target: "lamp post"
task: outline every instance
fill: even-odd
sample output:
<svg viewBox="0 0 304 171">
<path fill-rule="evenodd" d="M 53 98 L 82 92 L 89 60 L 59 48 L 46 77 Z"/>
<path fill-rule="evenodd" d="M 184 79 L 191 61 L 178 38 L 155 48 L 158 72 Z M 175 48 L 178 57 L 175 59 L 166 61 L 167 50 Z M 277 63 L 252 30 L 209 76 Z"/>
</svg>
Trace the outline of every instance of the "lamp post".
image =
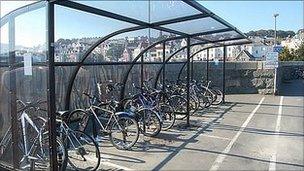
<svg viewBox="0 0 304 171">
<path fill-rule="evenodd" d="M 277 40 L 276 27 L 276 18 L 280 15 L 276 13 L 277 14 L 272 15 L 274 16 L 275 27 L 274 34 L 274 48 L 273 46 L 274 50 L 277 44 Z M 277 89 L 277 67 L 275 67 L 275 70 L 274 73 L 275 71 L 274 76 L 274 95 L 277 95 L 278 94 Z"/>
<path fill-rule="evenodd" d="M 276 42 L 277 37 L 276 30 L 276 18 L 280 15 L 276 13 L 277 14 L 272 15 L 274 16 L 275 27 L 274 34 L 274 45 L 277 45 L 277 40 Z"/>
</svg>

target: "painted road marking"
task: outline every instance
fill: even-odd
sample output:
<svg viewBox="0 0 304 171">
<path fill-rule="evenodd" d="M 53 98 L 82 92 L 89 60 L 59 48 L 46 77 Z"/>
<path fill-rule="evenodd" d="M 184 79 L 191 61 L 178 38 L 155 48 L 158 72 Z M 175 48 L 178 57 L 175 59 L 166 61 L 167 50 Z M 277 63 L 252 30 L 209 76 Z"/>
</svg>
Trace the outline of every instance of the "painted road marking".
<svg viewBox="0 0 304 171">
<path fill-rule="evenodd" d="M 255 108 L 250 114 L 237 133 L 226 147 L 222 152 L 222 154 L 218 155 L 216 159 L 212 165 L 210 169 L 210 170 L 214 171 L 218 170 L 219 167 L 226 157 L 226 154 L 229 153 L 233 145 L 236 141 L 240 135 L 244 130 L 258 109 L 259 109 L 265 98 L 264 96 L 260 101 L 258 105 Z"/>
<path fill-rule="evenodd" d="M 215 136 L 202 134 L 201 136 L 213 138 L 225 140 L 227 140 L 231 141 L 232 139 L 224 137 Z"/>
<path fill-rule="evenodd" d="M 275 151 L 272 155 L 270 161 L 269 167 L 269 171 L 273 171 L 276 170 L 276 163 L 277 157 L 276 159 L 277 153 L 277 147 L 278 141 L 281 122 L 282 111 L 283 99 L 285 97 L 281 96 L 280 101 L 278 112 L 278 116 L 277 118 L 275 132 L 276 136 L 275 134 L 275 145 L 274 149 Z"/>
<path fill-rule="evenodd" d="M 132 171 L 134 170 L 123 166 L 112 163 L 111 162 L 101 161 L 101 165 L 110 166 L 108 167 L 113 167 L 120 170 Z"/>
<path fill-rule="evenodd" d="M 101 159 L 100 161 L 100 165 L 109 166 L 109 167 L 113 167 L 120 170 L 133 171 L 134 169 L 127 168 L 127 167 L 116 164 L 109 162 L 111 160 L 107 159 Z M 93 157 L 87 156 L 86 155 L 86 159 L 93 162 L 97 160 L 92 158 Z M 107 158 L 111 158 L 111 156 L 110 155 L 100 154 L 100 157 L 103 158 L 103 157 Z"/>
</svg>

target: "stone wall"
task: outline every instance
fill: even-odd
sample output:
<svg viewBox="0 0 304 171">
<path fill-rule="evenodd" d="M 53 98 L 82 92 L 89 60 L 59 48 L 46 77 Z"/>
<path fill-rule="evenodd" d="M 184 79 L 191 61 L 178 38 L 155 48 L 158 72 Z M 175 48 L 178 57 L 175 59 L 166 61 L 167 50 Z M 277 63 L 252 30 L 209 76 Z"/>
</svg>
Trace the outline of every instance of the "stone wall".
<svg viewBox="0 0 304 171">
<path fill-rule="evenodd" d="M 246 93 L 252 93 L 269 94 L 273 93 L 274 77 L 274 70 L 267 70 L 264 66 L 264 62 L 251 61 L 249 62 L 226 62 L 226 70 L 225 74 L 226 92 L 227 94 Z M 213 62 L 209 62 L 209 78 L 212 82 L 212 86 L 222 88 L 223 84 L 223 63 L 221 62 L 217 63 Z M 194 73 L 193 78 L 196 80 L 200 80 L 203 78 L 205 81 L 207 77 L 207 62 L 194 62 Z M 183 77 L 187 76 L 186 75 L 186 68 L 184 68 Z"/>
</svg>

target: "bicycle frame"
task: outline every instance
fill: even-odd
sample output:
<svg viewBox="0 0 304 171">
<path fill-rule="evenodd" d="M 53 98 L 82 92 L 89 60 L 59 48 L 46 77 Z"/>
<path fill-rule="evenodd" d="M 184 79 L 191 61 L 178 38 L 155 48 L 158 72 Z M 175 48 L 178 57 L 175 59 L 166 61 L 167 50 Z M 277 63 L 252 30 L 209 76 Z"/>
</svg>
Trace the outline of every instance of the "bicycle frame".
<svg viewBox="0 0 304 171">
<path fill-rule="evenodd" d="M 115 113 L 109 110 L 99 107 L 100 106 L 91 105 L 88 110 L 92 112 L 93 115 L 102 129 L 102 130 L 106 132 L 107 131 L 109 130 L 109 126 L 112 120 L 113 117 L 114 119 L 114 121 L 118 123 L 118 121 L 116 115 L 115 117 Z M 95 110 L 99 110 L 104 112 L 106 113 L 110 113 L 111 115 L 106 125 L 104 126 L 99 119 L 95 111 Z M 118 124 L 119 126 L 120 128 L 120 125 Z"/>
</svg>

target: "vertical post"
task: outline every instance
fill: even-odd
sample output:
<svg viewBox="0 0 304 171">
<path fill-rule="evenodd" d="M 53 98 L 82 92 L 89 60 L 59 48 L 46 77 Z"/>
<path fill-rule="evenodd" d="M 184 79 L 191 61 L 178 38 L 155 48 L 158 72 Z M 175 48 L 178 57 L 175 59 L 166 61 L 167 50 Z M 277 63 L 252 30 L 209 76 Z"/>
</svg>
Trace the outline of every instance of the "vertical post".
<svg viewBox="0 0 304 171">
<path fill-rule="evenodd" d="M 165 56 L 166 56 L 165 49 L 166 44 L 164 43 L 166 43 L 164 40 L 163 45 L 163 64 L 162 77 L 163 77 L 162 82 L 162 88 L 163 92 L 165 91 L 165 87 L 166 81 L 165 83 L 166 77 L 165 62 L 166 61 Z"/>
<path fill-rule="evenodd" d="M 143 87 L 144 77 L 144 57 L 142 54 L 141 59 L 140 70 L 141 76 L 140 81 L 141 79 L 141 85 L 140 83 L 141 87 Z"/>
<path fill-rule="evenodd" d="M 9 89 L 10 97 L 10 105 L 9 112 L 11 116 L 12 142 L 12 146 L 13 168 L 15 169 L 19 169 L 18 150 L 18 141 L 19 137 L 18 132 L 18 126 L 16 123 L 18 122 L 17 113 L 17 108 L 16 99 L 17 101 L 16 94 L 16 76 L 15 69 L 14 65 L 16 61 L 15 54 L 15 17 L 10 17 L 9 22 L 9 50 L 9 77 L 9 85 L 10 91 Z"/>
<path fill-rule="evenodd" d="M 209 47 L 207 50 L 207 61 L 206 66 L 207 64 L 206 71 L 206 76 L 207 78 L 206 79 L 208 84 L 209 80 Z"/>
<path fill-rule="evenodd" d="M 190 126 L 190 37 L 187 37 L 187 124 L 185 125 Z"/>
<path fill-rule="evenodd" d="M 141 93 L 143 93 L 143 89 L 141 88 L 143 88 L 144 80 L 144 58 L 143 53 L 141 57 L 141 61 L 140 68 L 141 76 L 140 81 L 141 79 L 141 85 L 140 83 L 141 87 L 140 85 L 141 89 Z M 146 116 L 145 115 L 147 114 L 144 114 L 143 117 L 143 131 L 145 132 L 146 131 L 146 127 L 145 120 Z"/>
<path fill-rule="evenodd" d="M 195 57 L 192 57 L 191 60 L 191 66 L 190 70 L 191 68 L 190 74 L 191 72 L 191 82 L 193 79 L 194 74 L 193 69 L 194 62 L 193 59 Z"/>
<path fill-rule="evenodd" d="M 277 67 L 275 67 L 274 70 L 274 95 L 277 95 Z M 274 14 L 274 23 L 275 21 L 274 25 L 275 23 L 274 38 L 274 47 L 272 48 L 275 48 L 277 44 L 277 40 L 276 25 L 276 18 L 280 15 L 278 14 Z"/>
<path fill-rule="evenodd" d="M 47 94 L 48 92 L 48 111 L 49 131 L 50 157 L 50 170 L 58 170 L 57 166 L 56 135 L 56 121 L 55 114 L 56 110 L 55 101 L 56 96 L 55 95 L 55 76 L 54 55 L 54 3 L 50 1 L 48 1 L 47 6 L 47 42 L 48 50 L 47 48 L 48 66 L 48 84 L 47 82 L 48 89 Z"/>
<path fill-rule="evenodd" d="M 226 69 L 226 61 L 227 51 L 226 53 L 227 49 L 225 45 L 223 48 L 223 68 L 222 66 L 223 71 L 221 72 L 223 72 L 222 83 L 222 91 L 223 93 L 222 102 L 225 103 L 225 90 L 226 88 L 225 83 L 226 75 L 225 77 Z"/>
</svg>

